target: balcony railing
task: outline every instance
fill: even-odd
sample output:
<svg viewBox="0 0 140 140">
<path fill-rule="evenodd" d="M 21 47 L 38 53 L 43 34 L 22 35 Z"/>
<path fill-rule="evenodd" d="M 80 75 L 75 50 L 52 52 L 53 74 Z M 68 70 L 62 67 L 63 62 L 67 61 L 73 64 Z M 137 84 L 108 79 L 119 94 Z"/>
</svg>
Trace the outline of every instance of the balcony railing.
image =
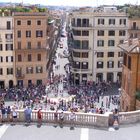
<svg viewBox="0 0 140 140">
<path fill-rule="evenodd" d="M 91 73 L 91 70 L 89 69 L 81 69 L 75 68 L 71 68 L 72 73 L 73 72 L 84 73 Z"/>
<path fill-rule="evenodd" d="M 140 28 L 137 26 L 132 26 L 131 29 L 134 30 L 139 30 Z"/>
<path fill-rule="evenodd" d="M 45 48 L 41 47 L 31 48 L 25 47 L 27 48 L 16 49 L 14 50 L 19 52 L 22 51 L 45 51 L 49 49 L 46 47 Z"/>
<path fill-rule="evenodd" d="M 14 40 L 12 38 L 8 39 L 7 37 L 6 42 L 12 42 Z"/>
<path fill-rule="evenodd" d="M 16 74 L 16 78 L 20 78 L 22 79 L 26 76 L 23 74 Z"/>
</svg>

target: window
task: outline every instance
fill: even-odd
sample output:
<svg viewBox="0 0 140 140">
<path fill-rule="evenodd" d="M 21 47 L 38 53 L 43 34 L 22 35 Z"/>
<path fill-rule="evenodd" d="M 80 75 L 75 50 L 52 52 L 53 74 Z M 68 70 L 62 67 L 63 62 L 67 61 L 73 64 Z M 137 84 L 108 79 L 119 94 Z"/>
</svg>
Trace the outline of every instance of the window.
<svg viewBox="0 0 140 140">
<path fill-rule="evenodd" d="M 3 58 L 4 57 L 0 56 L 0 62 L 3 62 Z"/>
<path fill-rule="evenodd" d="M 108 57 L 114 57 L 114 52 L 108 52 Z"/>
<path fill-rule="evenodd" d="M 82 49 L 88 49 L 89 47 L 89 42 L 87 40 L 83 40 L 82 43 Z"/>
<path fill-rule="evenodd" d="M 123 25 L 121 24 L 126 25 L 126 19 L 120 19 L 120 25 Z"/>
<path fill-rule="evenodd" d="M 103 47 L 104 45 L 104 40 L 98 40 L 97 43 L 98 48 L 99 47 Z"/>
<path fill-rule="evenodd" d="M 82 69 L 88 69 L 88 62 L 82 62 Z"/>
<path fill-rule="evenodd" d="M 6 62 L 13 62 L 13 56 L 6 56 Z"/>
<path fill-rule="evenodd" d="M 110 30 L 109 32 L 108 30 L 108 36 L 115 36 L 115 31 L 114 30 Z"/>
<path fill-rule="evenodd" d="M 80 69 L 80 62 L 74 62 L 74 68 L 76 68 Z"/>
<path fill-rule="evenodd" d="M 97 52 L 97 58 L 102 57 L 104 57 L 104 52 Z"/>
<path fill-rule="evenodd" d="M 120 30 L 119 32 L 119 36 L 125 36 L 126 35 L 126 31 L 124 30 Z"/>
<path fill-rule="evenodd" d="M 104 30 L 98 30 L 98 36 L 104 36 Z"/>
<path fill-rule="evenodd" d="M 41 66 L 37 66 L 36 69 L 36 73 L 43 73 L 43 68 Z"/>
<path fill-rule="evenodd" d="M 104 19 L 98 19 L 98 25 L 104 25 Z"/>
<path fill-rule="evenodd" d="M 80 52 L 73 52 L 73 56 L 76 57 L 80 57 Z"/>
<path fill-rule="evenodd" d="M 29 74 L 33 74 L 33 67 L 27 67 L 26 69 L 26 73 Z"/>
<path fill-rule="evenodd" d="M 17 76 L 21 76 L 22 74 L 22 68 L 20 67 L 19 66 L 16 70 L 16 74 Z"/>
<path fill-rule="evenodd" d="M 28 54 L 28 60 L 29 62 L 32 61 L 32 55 L 30 54 Z"/>
<path fill-rule="evenodd" d="M 41 61 L 41 54 L 37 54 L 37 60 L 40 61 Z"/>
<path fill-rule="evenodd" d="M 7 68 L 7 75 L 9 75 L 13 74 L 13 68 Z"/>
<path fill-rule="evenodd" d="M 89 31 L 82 31 L 82 36 L 89 36 Z"/>
<path fill-rule="evenodd" d="M 3 75 L 3 68 L 0 68 L 0 75 Z"/>
<path fill-rule="evenodd" d="M 20 55 L 18 55 L 18 62 L 21 62 L 22 60 L 22 56 Z"/>
<path fill-rule="evenodd" d="M 119 52 L 118 53 L 118 57 L 122 57 L 123 56 L 123 52 L 121 51 Z"/>
<path fill-rule="evenodd" d="M 6 44 L 6 49 L 4 50 L 8 51 L 9 50 L 13 50 L 13 44 Z"/>
<path fill-rule="evenodd" d="M 41 20 L 37 20 L 37 25 L 41 25 Z"/>
<path fill-rule="evenodd" d="M 20 38 L 21 38 L 21 31 L 19 29 L 17 32 L 17 37 Z"/>
<path fill-rule="evenodd" d="M 21 21 L 19 20 L 17 20 L 17 25 L 21 25 Z"/>
<path fill-rule="evenodd" d="M 98 61 L 97 64 L 97 68 L 103 68 L 103 62 L 102 61 Z"/>
<path fill-rule="evenodd" d="M 41 42 L 39 42 L 41 41 L 37 42 L 37 48 L 40 49 L 41 47 Z"/>
<path fill-rule="evenodd" d="M 82 27 L 89 27 L 89 19 L 82 19 Z"/>
<path fill-rule="evenodd" d="M 115 19 L 109 19 L 109 25 L 115 25 Z"/>
<path fill-rule="evenodd" d="M 31 20 L 27 20 L 27 25 L 31 25 Z"/>
<path fill-rule="evenodd" d="M 17 45 L 17 49 L 20 50 L 21 50 L 21 42 L 17 42 L 18 44 Z"/>
<path fill-rule="evenodd" d="M 115 41 L 113 40 L 108 40 L 108 46 L 115 46 Z"/>
<path fill-rule="evenodd" d="M 37 30 L 36 33 L 36 37 L 43 37 L 43 31 L 41 30 Z"/>
<path fill-rule="evenodd" d="M 79 30 L 74 30 L 73 32 L 75 36 L 81 36 L 81 31 Z"/>
<path fill-rule="evenodd" d="M 86 52 L 84 53 L 82 53 L 82 58 L 88 58 L 88 53 Z"/>
<path fill-rule="evenodd" d="M 107 64 L 107 68 L 114 68 L 114 62 L 112 61 L 108 61 Z"/>
<path fill-rule="evenodd" d="M 123 63 L 122 61 L 118 61 L 118 68 L 121 68 Z"/>
<path fill-rule="evenodd" d="M 128 56 L 128 67 L 131 71 L 131 56 Z"/>
<path fill-rule="evenodd" d="M 31 49 L 31 42 L 27 42 L 27 49 Z"/>
<path fill-rule="evenodd" d="M 81 27 L 81 19 L 78 18 L 77 21 L 77 27 Z"/>
<path fill-rule="evenodd" d="M 13 39 L 13 34 L 5 34 L 5 38 L 8 39 Z"/>
<path fill-rule="evenodd" d="M 72 18 L 72 26 L 75 26 L 75 18 Z"/>
<path fill-rule="evenodd" d="M 7 30 L 10 30 L 11 28 L 11 22 L 9 21 L 7 21 Z"/>
<path fill-rule="evenodd" d="M 74 48 L 76 49 L 80 49 L 80 40 L 74 40 Z"/>
<path fill-rule="evenodd" d="M 31 31 L 26 31 L 26 37 L 31 37 Z"/>
<path fill-rule="evenodd" d="M 4 50 L 3 49 L 3 47 L 1 43 L 0 45 L 0 51 Z"/>
</svg>

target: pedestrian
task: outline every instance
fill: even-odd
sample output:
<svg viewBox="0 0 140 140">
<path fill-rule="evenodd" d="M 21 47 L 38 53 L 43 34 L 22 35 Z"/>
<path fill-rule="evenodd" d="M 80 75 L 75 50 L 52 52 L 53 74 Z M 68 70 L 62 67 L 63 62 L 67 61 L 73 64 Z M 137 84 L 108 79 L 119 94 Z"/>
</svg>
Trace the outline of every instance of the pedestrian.
<svg viewBox="0 0 140 140">
<path fill-rule="evenodd" d="M 9 122 L 11 118 L 11 110 L 10 106 L 8 106 L 7 111 L 7 121 Z"/>
<path fill-rule="evenodd" d="M 58 119 L 58 110 L 57 108 L 54 114 L 54 120 L 56 124 L 57 127 Z"/>
<path fill-rule="evenodd" d="M 15 108 L 13 106 L 12 111 L 12 121 L 15 122 L 17 121 L 17 112 Z"/>
<path fill-rule="evenodd" d="M 25 112 L 25 121 L 28 123 L 32 122 L 31 121 L 31 115 L 32 111 L 30 107 L 29 106 L 25 109 L 24 114 Z"/>
<path fill-rule="evenodd" d="M 70 129 L 74 129 L 74 122 L 76 118 L 75 112 L 72 110 L 70 116 L 69 115 L 70 119 L 70 123 L 71 125 Z"/>
<path fill-rule="evenodd" d="M 43 109 L 40 108 L 37 113 L 38 120 L 38 124 L 41 125 L 42 121 L 42 115 L 41 110 Z"/>
<path fill-rule="evenodd" d="M 63 111 L 61 112 L 59 118 L 60 116 L 60 127 L 63 127 L 64 118 L 64 114 Z"/>
<path fill-rule="evenodd" d="M 2 118 L 2 122 L 4 122 L 6 118 L 6 110 L 4 106 L 3 105 L 1 110 Z"/>
</svg>

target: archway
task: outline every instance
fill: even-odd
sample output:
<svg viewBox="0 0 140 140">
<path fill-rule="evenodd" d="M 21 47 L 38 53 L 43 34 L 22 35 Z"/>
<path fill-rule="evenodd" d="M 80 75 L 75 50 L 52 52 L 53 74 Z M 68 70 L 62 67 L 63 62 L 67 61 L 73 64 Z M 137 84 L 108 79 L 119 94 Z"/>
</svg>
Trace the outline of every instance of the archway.
<svg viewBox="0 0 140 140">
<path fill-rule="evenodd" d="M 9 83 L 9 88 L 13 88 L 13 80 L 10 80 Z"/>
<path fill-rule="evenodd" d="M 102 82 L 103 80 L 103 73 L 97 73 L 96 76 L 97 82 Z"/>
<path fill-rule="evenodd" d="M 107 82 L 113 82 L 114 77 L 113 73 L 107 73 Z"/>
</svg>

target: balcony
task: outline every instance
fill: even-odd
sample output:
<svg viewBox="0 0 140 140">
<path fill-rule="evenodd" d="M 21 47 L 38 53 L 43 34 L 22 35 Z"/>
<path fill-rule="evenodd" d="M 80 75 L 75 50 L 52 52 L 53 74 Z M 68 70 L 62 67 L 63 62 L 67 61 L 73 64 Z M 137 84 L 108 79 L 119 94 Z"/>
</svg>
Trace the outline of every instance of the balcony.
<svg viewBox="0 0 140 140">
<path fill-rule="evenodd" d="M 11 38 L 6 38 L 6 42 L 13 42 L 13 39 Z"/>
<path fill-rule="evenodd" d="M 89 69 L 81 69 L 75 68 L 71 68 L 71 72 L 74 73 L 91 73 L 91 70 Z"/>
<path fill-rule="evenodd" d="M 21 74 L 16 74 L 16 78 L 21 79 L 22 79 L 26 76 L 25 75 L 20 73 Z"/>
<path fill-rule="evenodd" d="M 72 27 L 74 29 L 93 29 L 93 25 L 92 24 L 86 25 L 79 25 L 73 24 Z"/>
<path fill-rule="evenodd" d="M 34 51 L 44 52 L 45 50 L 45 53 L 48 49 L 49 48 L 45 47 L 46 48 L 42 47 L 30 48 L 26 47 L 27 48 L 15 49 L 16 52 L 36 52 Z"/>
<path fill-rule="evenodd" d="M 140 30 L 140 28 L 137 26 L 133 26 L 132 25 L 131 30 Z"/>
<path fill-rule="evenodd" d="M 91 48 L 79 48 L 73 47 L 70 49 L 76 52 L 87 52 L 91 51 Z"/>
</svg>

